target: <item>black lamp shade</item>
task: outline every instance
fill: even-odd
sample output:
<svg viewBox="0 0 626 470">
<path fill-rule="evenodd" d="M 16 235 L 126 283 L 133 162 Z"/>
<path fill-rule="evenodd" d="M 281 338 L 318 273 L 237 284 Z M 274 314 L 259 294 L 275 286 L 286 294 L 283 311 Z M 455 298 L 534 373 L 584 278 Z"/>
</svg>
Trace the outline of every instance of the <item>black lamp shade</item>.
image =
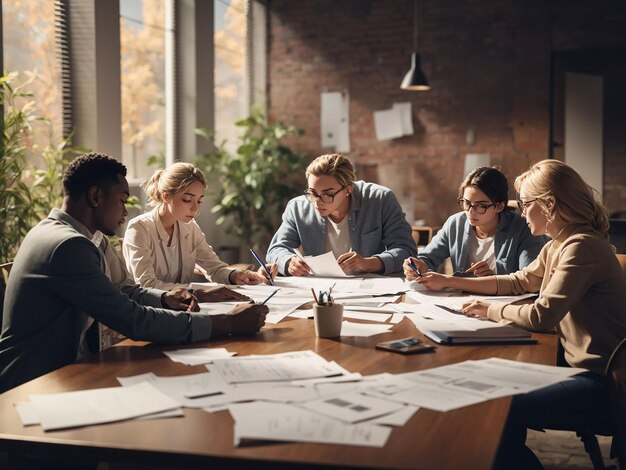
<svg viewBox="0 0 626 470">
<path fill-rule="evenodd" d="M 417 91 L 423 91 L 430 90 L 430 86 L 420 66 L 420 55 L 414 51 L 412 54 L 412 64 L 411 68 L 407 73 L 401 83 L 401 89 Z"/>
</svg>

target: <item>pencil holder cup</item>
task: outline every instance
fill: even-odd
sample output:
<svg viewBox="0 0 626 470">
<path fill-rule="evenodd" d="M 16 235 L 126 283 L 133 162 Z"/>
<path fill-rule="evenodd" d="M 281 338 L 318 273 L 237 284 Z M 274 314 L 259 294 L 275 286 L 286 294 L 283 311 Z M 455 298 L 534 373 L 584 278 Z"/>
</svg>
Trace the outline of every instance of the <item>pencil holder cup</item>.
<svg viewBox="0 0 626 470">
<path fill-rule="evenodd" d="M 339 304 L 327 305 L 320 305 L 314 304 L 313 306 L 314 320 L 316 336 L 324 338 L 330 338 L 339 337 L 341 333 L 344 306 Z"/>
</svg>

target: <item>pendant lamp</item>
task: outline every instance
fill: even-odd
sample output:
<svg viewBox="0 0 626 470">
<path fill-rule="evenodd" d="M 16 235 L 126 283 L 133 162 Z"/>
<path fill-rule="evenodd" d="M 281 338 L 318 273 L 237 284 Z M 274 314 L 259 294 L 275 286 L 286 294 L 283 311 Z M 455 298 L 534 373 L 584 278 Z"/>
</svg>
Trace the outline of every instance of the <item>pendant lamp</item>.
<svg viewBox="0 0 626 470">
<path fill-rule="evenodd" d="M 417 52 L 417 40 L 418 18 L 418 0 L 414 0 L 414 26 L 413 51 L 411 61 L 411 68 L 404 77 L 401 84 L 401 89 L 415 91 L 426 91 L 431 89 L 425 75 L 421 69 L 420 60 L 420 56 Z"/>
</svg>

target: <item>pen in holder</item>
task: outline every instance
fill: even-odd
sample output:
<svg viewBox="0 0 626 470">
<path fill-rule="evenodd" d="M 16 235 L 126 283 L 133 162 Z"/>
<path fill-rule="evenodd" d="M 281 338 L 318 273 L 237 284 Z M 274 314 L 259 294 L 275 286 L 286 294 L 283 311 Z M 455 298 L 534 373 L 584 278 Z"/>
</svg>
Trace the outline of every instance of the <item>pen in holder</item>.
<svg viewBox="0 0 626 470">
<path fill-rule="evenodd" d="M 316 302 L 313 305 L 314 320 L 316 335 L 323 338 L 332 338 L 340 336 L 343 317 L 343 305 L 335 304 L 331 294 L 332 288 L 328 291 L 320 291 L 318 295 L 311 289 Z"/>
</svg>

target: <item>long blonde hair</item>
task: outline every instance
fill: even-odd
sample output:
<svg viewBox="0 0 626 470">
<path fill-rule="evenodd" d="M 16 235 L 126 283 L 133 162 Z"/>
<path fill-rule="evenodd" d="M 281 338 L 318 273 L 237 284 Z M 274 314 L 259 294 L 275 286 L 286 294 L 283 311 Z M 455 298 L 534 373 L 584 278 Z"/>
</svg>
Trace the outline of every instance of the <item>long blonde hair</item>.
<svg viewBox="0 0 626 470">
<path fill-rule="evenodd" d="M 324 175 L 333 176 L 339 182 L 342 187 L 346 187 L 354 183 L 356 177 L 355 172 L 351 163 L 344 155 L 336 153 L 337 154 L 326 154 L 318 157 L 310 163 L 306 170 L 305 175 L 306 178 L 311 175 L 316 176 L 320 176 Z"/>
<path fill-rule="evenodd" d="M 557 215 L 565 224 L 578 225 L 589 224 L 604 237 L 608 239 L 608 214 L 606 208 L 596 200 L 594 196 L 595 190 L 585 182 L 579 174 L 571 167 L 558 160 L 548 159 L 534 164 L 525 172 L 517 177 L 514 184 L 515 189 L 519 192 L 523 183 L 528 191 L 528 196 L 535 199 L 550 223 Z"/>
<path fill-rule="evenodd" d="M 163 203 L 165 193 L 170 197 L 186 189 L 192 184 L 196 182 L 200 182 L 206 190 L 207 184 L 205 178 L 201 170 L 189 163 L 181 162 L 177 162 L 165 169 L 158 169 L 152 176 L 143 186 L 145 191 L 149 198 L 148 204 L 152 206 L 157 206 Z"/>
</svg>

